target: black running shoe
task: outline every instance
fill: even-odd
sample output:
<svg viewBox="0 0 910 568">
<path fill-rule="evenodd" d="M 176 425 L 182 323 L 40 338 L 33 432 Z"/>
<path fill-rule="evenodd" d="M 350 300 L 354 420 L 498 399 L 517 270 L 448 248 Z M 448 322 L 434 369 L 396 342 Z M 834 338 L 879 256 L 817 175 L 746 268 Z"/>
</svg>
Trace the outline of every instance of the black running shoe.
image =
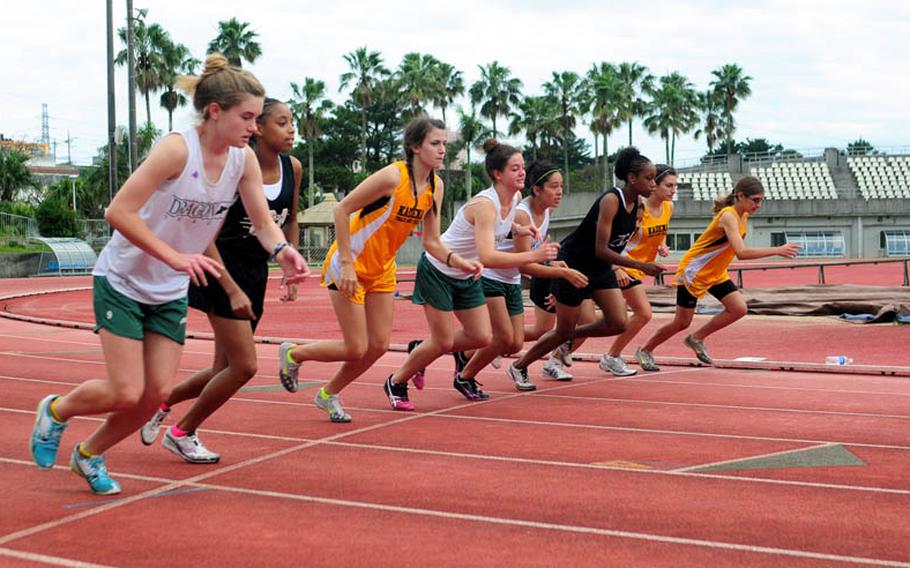
<svg viewBox="0 0 910 568">
<path fill-rule="evenodd" d="M 485 400 L 489 399 L 489 394 L 486 393 L 479 388 L 480 383 L 478 383 L 474 378 L 463 378 L 459 375 L 456 375 L 453 382 L 453 387 L 468 400 Z"/>
<path fill-rule="evenodd" d="M 414 385 L 418 390 L 422 390 L 425 385 L 425 369 L 420 369 L 412 378 Z M 422 343 L 422 340 L 416 339 L 409 341 L 407 349 L 409 355 L 416 347 Z"/>
<path fill-rule="evenodd" d="M 469 359 L 463 352 L 459 351 L 453 353 L 453 357 L 455 361 L 455 374 L 456 376 L 460 375 L 468 363 Z"/>
<path fill-rule="evenodd" d="M 408 400 L 408 387 L 407 383 L 392 383 L 392 375 L 389 375 L 383 386 L 385 392 L 393 410 L 408 411 L 416 410 L 414 404 Z"/>
</svg>

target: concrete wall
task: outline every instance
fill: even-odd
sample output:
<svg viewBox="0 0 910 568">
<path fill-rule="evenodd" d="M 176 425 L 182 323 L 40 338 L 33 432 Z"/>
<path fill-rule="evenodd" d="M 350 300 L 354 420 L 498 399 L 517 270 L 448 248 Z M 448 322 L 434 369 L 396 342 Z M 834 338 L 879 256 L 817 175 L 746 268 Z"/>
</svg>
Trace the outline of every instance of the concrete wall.
<svg viewBox="0 0 910 568">
<path fill-rule="evenodd" d="M 41 253 L 14 254 L 10 253 L 4 253 L 0 255 L 0 278 L 23 277 L 32 276 L 38 273 L 40 262 Z"/>
</svg>

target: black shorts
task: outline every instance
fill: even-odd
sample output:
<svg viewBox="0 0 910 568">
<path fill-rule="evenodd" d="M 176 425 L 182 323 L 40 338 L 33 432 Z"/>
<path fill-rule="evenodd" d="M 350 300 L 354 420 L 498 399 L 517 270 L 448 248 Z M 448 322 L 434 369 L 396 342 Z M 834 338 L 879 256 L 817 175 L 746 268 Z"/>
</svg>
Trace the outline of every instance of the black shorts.
<svg viewBox="0 0 910 568">
<path fill-rule="evenodd" d="M 708 292 L 718 300 L 720 300 L 731 293 L 738 291 L 738 287 L 729 279 L 709 287 Z M 677 299 L 676 304 L 681 307 L 690 309 L 694 309 L 697 305 L 698 299 L 690 293 L 685 286 L 679 285 L 677 288 Z"/>
<path fill-rule="evenodd" d="M 617 289 L 619 288 L 616 276 L 609 264 L 605 264 L 604 268 L 600 268 L 595 272 L 591 273 L 581 270 L 589 279 L 588 285 L 583 288 L 577 288 L 564 279 L 553 280 L 552 291 L 557 301 L 564 305 L 575 307 L 579 306 L 584 300 L 590 298 L 593 291 L 605 289 Z"/>
<path fill-rule="evenodd" d="M 240 288 L 249 298 L 256 318 L 250 321 L 254 332 L 264 312 L 264 300 L 268 277 L 268 267 L 267 262 L 244 262 L 231 259 L 230 252 L 226 255 L 222 251 L 222 257 L 225 268 Z M 189 306 L 204 312 L 228 319 L 245 319 L 235 315 L 231 309 L 230 300 L 223 288 L 211 275 L 207 275 L 208 286 L 196 286 L 191 283 L 188 292 L 188 298 Z"/>
<path fill-rule="evenodd" d="M 555 313 L 555 307 L 547 307 L 546 302 L 547 297 L 551 294 L 551 289 L 555 279 L 532 277 L 529 286 L 529 298 L 535 306 L 550 313 Z"/>
<path fill-rule="evenodd" d="M 642 281 L 635 278 L 630 278 L 630 280 L 628 284 L 619 288 L 623 291 L 628 290 L 642 284 Z"/>
</svg>

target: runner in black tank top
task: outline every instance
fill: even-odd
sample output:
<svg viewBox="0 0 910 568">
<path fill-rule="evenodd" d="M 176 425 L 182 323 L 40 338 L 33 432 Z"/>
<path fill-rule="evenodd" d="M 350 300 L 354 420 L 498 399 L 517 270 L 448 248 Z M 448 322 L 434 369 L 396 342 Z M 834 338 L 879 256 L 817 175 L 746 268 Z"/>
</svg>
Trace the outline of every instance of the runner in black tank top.
<svg viewBox="0 0 910 568">
<path fill-rule="evenodd" d="M 215 243 L 206 253 L 219 256 L 225 268 L 220 279 L 209 278 L 207 286 L 192 286 L 189 292 L 189 305 L 207 313 L 215 335 L 215 356 L 211 367 L 197 372 L 174 387 L 170 397 L 140 431 L 141 441 L 149 446 L 156 438 L 161 424 L 175 403 L 195 399 L 187 414 L 165 432 L 163 446 L 190 463 L 216 463 L 221 456 L 208 450 L 193 433 L 194 445 L 183 441 L 254 376 L 257 370 L 255 344 L 253 332 L 262 314 L 268 274 L 268 252 L 254 247 L 257 240 L 246 211 L 240 202 L 235 202 L 229 210 Z M 266 99 L 255 140 L 257 158 L 266 182 L 260 190 L 265 192 L 271 217 L 281 228 L 288 243 L 296 247 L 298 240 L 296 213 L 302 168 L 298 160 L 280 153 L 290 151 L 295 135 L 292 117 L 288 106 L 274 99 Z M 296 287 L 289 285 L 284 299 L 293 300 L 296 296 Z M 280 187 L 276 195 L 273 189 L 280 179 Z"/>
<path fill-rule="evenodd" d="M 623 189 L 613 188 L 599 197 L 576 230 L 562 241 L 559 258 L 588 277 L 589 281 L 585 288 L 577 289 L 562 278 L 554 284 L 553 293 L 557 303 L 557 318 L 556 327 L 542 336 L 522 357 L 506 370 L 513 380 L 527 380 L 527 366 L 553 349 L 577 337 L 608 336 L 619 334 L 625 329 L 627 318 L 624 302 L 612 268 L 613 264 L 633 267 L 653 275 L 663 271 L 663 267 L 652 263 L 641 263 L 621 255 L 623 248 L 635 230 L 640 196 L 649 196 L 656 186 L 654 179 L 656 174 L 655 166 L 634 147 L 627 147 L 618 156 L 615 168 L 616 177 L 626 182 Z M 581 302 L 589 297 L 600 307 L 603 317 L 595 322 L 577 327 Z"/>
<path fill-rule="evenodd" d="M 242 204 L 238 199 L 231 207 L 215 243 L 222 258 L 225 268 L 251 302 L 254 317 L 251 322 L 254 332 L 262 316 L 268 273 L 268 254 L 259 244 L 252 230 L 252 224 Z M 297 183 L 290 155 L 279 154 L 281 188 L 273 200 L 267 195 L 269 209 L 277 225 L 285 230 L 290 222 L 296 222 L 293 212 Z M 231 305 L 231 299 L 219 283 L 213 279 L 207 286 L 191 285 L 188 294 L 189 306 L 201 311 L 230 319 L 250 319 L 246 314 L 236 314 Z"/>
</svg>

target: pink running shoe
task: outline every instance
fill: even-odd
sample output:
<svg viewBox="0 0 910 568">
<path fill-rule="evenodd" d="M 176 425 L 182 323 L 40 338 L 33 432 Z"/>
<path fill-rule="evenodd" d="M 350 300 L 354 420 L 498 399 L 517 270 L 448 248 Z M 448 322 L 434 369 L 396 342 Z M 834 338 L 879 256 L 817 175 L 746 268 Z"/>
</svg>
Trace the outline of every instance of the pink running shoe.
<svg viewBox="0 0 910 568">
<path fill-rule="evenodd" d="M 392 375 L 389 375 L 384 384 L 384 390 L 389 400 L 391 406 L 393 410 L 404 411 L 414 411 L 416 408 L 414 404 L 408 400 L 408 387 L 407 383 L 403 383 L 397 384 L 392 382 Z"/>
</svg>

